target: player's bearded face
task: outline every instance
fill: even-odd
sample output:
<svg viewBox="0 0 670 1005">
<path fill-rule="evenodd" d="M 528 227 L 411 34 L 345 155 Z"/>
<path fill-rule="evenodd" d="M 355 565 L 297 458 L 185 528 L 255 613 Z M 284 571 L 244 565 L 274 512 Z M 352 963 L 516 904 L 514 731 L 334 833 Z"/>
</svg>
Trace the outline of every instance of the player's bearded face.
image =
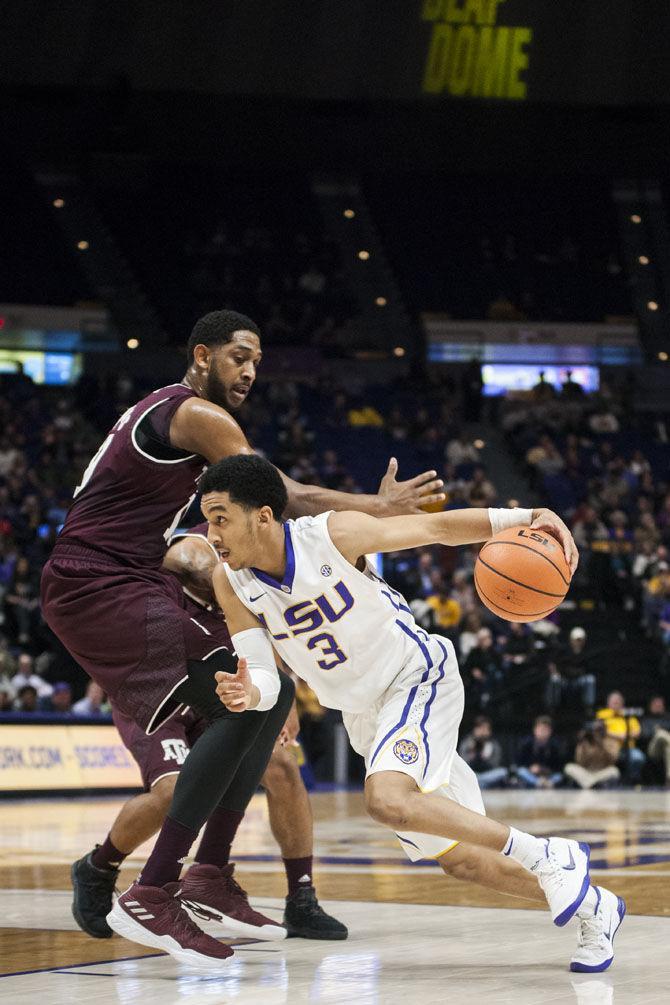
<svg viewBox="0 0 670 1005">
<path fill-rule="evenodd" d="M 230 342 L 213 351 L 210 357 L 205 387 L 207 399 L 230 411 L 238 410 L 245 401 L 255 380 L 257 367 L 260 361 L 260 344 L 257 336 L 250 332 L 236 332 Z"/>
</svg>

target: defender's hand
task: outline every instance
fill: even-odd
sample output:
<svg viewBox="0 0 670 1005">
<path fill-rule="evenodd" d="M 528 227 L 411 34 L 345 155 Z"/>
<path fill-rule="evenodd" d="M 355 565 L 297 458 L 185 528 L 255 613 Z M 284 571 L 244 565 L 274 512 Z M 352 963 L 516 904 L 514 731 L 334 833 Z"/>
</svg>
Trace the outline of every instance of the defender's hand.
<svg viewBox="0 0 670 1005">
<path fill-rule="evenodd" d="M 244 712 L 249 708 L 252 698 L 252 691 L 253 685 L 249 671 L 246 658 L 239 658 L 236 675 L 219 671 L 214 674 L 217 682 L 216 691 L 219 698 L 229 711 L 236 712 Z"/>
<path fill-rule="evenodd" d="M 378 492 L 378 497 L 380 501 L 380 516 L 391 516 L 423 512 L 422 506 L 445 501 L 445 495 L 442 491 L 443 481 L 437 478 L 437 471 L 428 471 L 404 482 L 396 481 L 398 462 L 396 458 L 392 457 L 389 462 L 387 470 L 381 481 Z"/>
<path fill-rule="evenodd" d="M 571 532 L 561 518 L 551 510 L 546 508 L 533 509 L 533 521 L 530 529 L 544 532 L 554 537 L 562 546 L 568 564 L 573 575 L 577 567 L 579 559 L 579 553 Z"/>
</svg>

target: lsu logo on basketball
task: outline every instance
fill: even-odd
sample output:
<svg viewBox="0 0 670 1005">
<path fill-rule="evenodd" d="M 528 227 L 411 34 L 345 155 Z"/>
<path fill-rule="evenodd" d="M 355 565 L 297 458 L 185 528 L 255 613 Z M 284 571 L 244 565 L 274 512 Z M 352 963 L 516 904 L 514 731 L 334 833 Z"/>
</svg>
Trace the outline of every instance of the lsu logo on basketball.
<svg viewBox="0 0 670 1005">
<path fill-rule="evenodd" d="M 405 764 L 411 764 L 416 762 L 419 757 L 419 751 L 417 745 L 412 741 L 403 739 L 396 741 L 393 747 L 393 752 L 395 756 Z"/>
<path fill-rule="evenodd" d="M 518 536 L 521 537 L 528 538 L 547 547 L 553 547 L 550 543 L 549 539 L 535 532 L 523 529 L 519 531 Z"/>
</svg>

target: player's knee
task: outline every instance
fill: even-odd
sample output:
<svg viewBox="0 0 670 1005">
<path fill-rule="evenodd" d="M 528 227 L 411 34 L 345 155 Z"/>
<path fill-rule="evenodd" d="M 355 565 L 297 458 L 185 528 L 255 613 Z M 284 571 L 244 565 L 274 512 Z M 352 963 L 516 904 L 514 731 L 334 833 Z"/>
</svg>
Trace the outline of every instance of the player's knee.
<svg viewBox="0 0 670 1005">
<path fill-rule="evenodd" d="M 406 794 L 385 784 L 373 775 L 366 783 L 365 792 L 365 798 L 367 813 L 376 821 L 395 830 L 401 830 L 407 828 L 408 820 Z"/>
<path fill-rule="evenodd" d="M 177 774 L 171 774 L 159 779 L 151 788 L 150 794 L 157 816 L 165 817 L 172 801 L 174 790 L 178 776 Z"/>
<path fill-rule="evenodd" d="M 300 781 L 300 773 L 295 757 L 286 748 L 276 747 L 271 757 L 261 782 L 264 788 L 272 794 L 291 789 Z"/>
</svg>

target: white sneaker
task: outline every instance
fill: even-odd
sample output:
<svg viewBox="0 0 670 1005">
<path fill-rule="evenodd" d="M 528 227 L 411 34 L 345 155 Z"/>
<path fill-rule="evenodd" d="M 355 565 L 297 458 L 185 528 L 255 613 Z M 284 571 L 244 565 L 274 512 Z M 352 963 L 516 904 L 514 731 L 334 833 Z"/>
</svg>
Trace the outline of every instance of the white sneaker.
<svg viewBox="0 0 670 1005">
<path fill-rule="evenodd" d="M 614 956 L 613 945 L 614 938 L 625 916 L 626 908 L 624 900 L 605 888 L 595 887 L 598 898 L 594 915 L 588 919 L 579 919 L 578 948 L 570 963 L 570 970 L 574 972 L 589 973 L 596 973 L 604 971 L 611 965 Z"/>
<path fill-rule="evenodd" d="M 545 840 L 545 858 L 540 860 L 533 870 L 547 899 L 554 924 L 560 927 L 564 926 L 575 914 L 585 897 L 590 885 L 589 869 L 590 849 L 587 844 L 563 838 L 552 837 Z"/>
</svg>

